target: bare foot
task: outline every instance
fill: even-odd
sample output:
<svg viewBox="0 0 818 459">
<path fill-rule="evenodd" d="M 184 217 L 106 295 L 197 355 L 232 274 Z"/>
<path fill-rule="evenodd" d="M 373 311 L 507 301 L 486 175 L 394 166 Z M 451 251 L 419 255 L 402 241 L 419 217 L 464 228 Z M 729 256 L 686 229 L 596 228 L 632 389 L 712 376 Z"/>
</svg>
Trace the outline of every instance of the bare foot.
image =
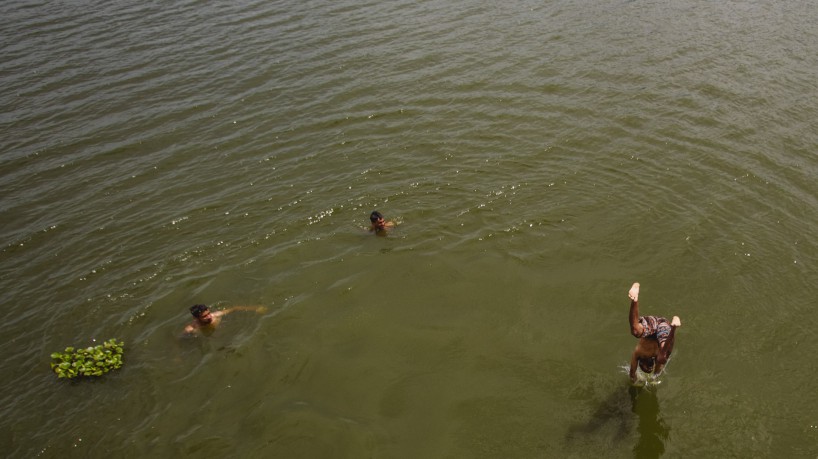
<svg viewBox="0 0 818 459">
<path fill-rule="evenodd" d="M 639 293 L 640 285 L 639 283 L 634 283 L 631 288 L 628 294 L 629 298 L 633 301 L 638 301 L 638 297 Z"/>
<path fill-rule="evenodd" d="M 681 326 L 681 322 L 679 317 L 677 316 L 672 317 L 671 326 L 675 327 L 679 327 Z"/>
</svg>

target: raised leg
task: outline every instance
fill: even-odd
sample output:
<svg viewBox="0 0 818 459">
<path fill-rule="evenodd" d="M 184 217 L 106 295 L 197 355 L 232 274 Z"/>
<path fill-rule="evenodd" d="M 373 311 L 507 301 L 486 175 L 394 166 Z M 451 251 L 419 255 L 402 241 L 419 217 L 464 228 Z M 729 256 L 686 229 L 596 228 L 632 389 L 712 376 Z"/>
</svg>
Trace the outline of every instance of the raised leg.
<svg viewBox="0 0 818 459">
<path fill-rule="evenodd" d="M 631 288 L 628 295 L 631 300 L 629 315 L 629 321 L 632 335 L 638 338 L 642 336 L 644 329 L 639 321 L 638 300 L 640 285 L 639 283 L 634 283 Z"/>
</svg>

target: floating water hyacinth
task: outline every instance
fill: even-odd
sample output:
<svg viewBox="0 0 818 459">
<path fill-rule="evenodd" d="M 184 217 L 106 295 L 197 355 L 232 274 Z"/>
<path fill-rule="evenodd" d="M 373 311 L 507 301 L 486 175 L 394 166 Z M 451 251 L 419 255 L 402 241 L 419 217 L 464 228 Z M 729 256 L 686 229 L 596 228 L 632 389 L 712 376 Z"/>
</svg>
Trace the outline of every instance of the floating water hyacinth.
<svg viewBox="0 0 818 459">
<path fill-rule="evenodd" d="M 118 341 L 111 339 L 98 346 L 77 349 L 68 346 L 63 353 L 56 352 L 51 354 L 51 358 L 55 360 L 51 365 L 52 370 L 61 378 L 74 378 L 80 376 L 100 376 L 112 370 L 120 368 L 123 363 L 122 359 L 124 343 Z"/>
</svg>

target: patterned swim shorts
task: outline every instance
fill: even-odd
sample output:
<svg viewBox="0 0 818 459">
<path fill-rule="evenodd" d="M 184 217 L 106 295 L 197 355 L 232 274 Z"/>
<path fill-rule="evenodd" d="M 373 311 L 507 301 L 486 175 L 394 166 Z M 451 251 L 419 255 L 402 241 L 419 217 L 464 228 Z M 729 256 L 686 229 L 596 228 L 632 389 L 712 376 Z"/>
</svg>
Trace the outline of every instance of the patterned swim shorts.
<svg viewBox="0 0 818 459">
<path fill-rule="evenodd" d="M 660 345 L 668 339 L 671 329 L 669 322 L 664 317 L 648 316 L 643 316 L 638 319 L 643 328 L 643 332 L 640 338 L 649 337 L 654 334 Z"/>
</svg>

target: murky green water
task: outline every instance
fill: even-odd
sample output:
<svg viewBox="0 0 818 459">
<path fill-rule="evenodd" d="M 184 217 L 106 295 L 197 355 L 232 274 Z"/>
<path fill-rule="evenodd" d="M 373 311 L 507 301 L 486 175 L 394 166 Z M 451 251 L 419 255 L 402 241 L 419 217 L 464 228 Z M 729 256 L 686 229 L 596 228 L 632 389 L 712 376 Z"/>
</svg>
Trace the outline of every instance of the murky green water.
<svg viewBox="0 0 818 459">
<path fill-rule="evenodd" d="M 818 406 L 812 365 L 817 246 L 811 233 L 818 222 L 817 10 L 807 2 L 586 2 L 252 2 L 68 3 L 12 1 L 0 5 L 0 103 L 0 304 L 4 310 L 0 448 L 8 457 L 659 457 L 815 457 L 818 453 Z M 629 334 L 627 289 L 641 281 L 643 313 L 682 317 L 674 358 L 658 387 L 651 391 L 631 389 L 623 369 L 636 342 Z M 115 337 L 126 341 L 125 367 L 97 381 L 59 382 L 48 368 L 50 352 Z M 182 338 L 193 303 L 267 305 L 267 313 L 235 312 L 210 337 Z M 374 208 L 402 224 L 386 238 L 375 237 L 361 229 Z"/>
</svg>

